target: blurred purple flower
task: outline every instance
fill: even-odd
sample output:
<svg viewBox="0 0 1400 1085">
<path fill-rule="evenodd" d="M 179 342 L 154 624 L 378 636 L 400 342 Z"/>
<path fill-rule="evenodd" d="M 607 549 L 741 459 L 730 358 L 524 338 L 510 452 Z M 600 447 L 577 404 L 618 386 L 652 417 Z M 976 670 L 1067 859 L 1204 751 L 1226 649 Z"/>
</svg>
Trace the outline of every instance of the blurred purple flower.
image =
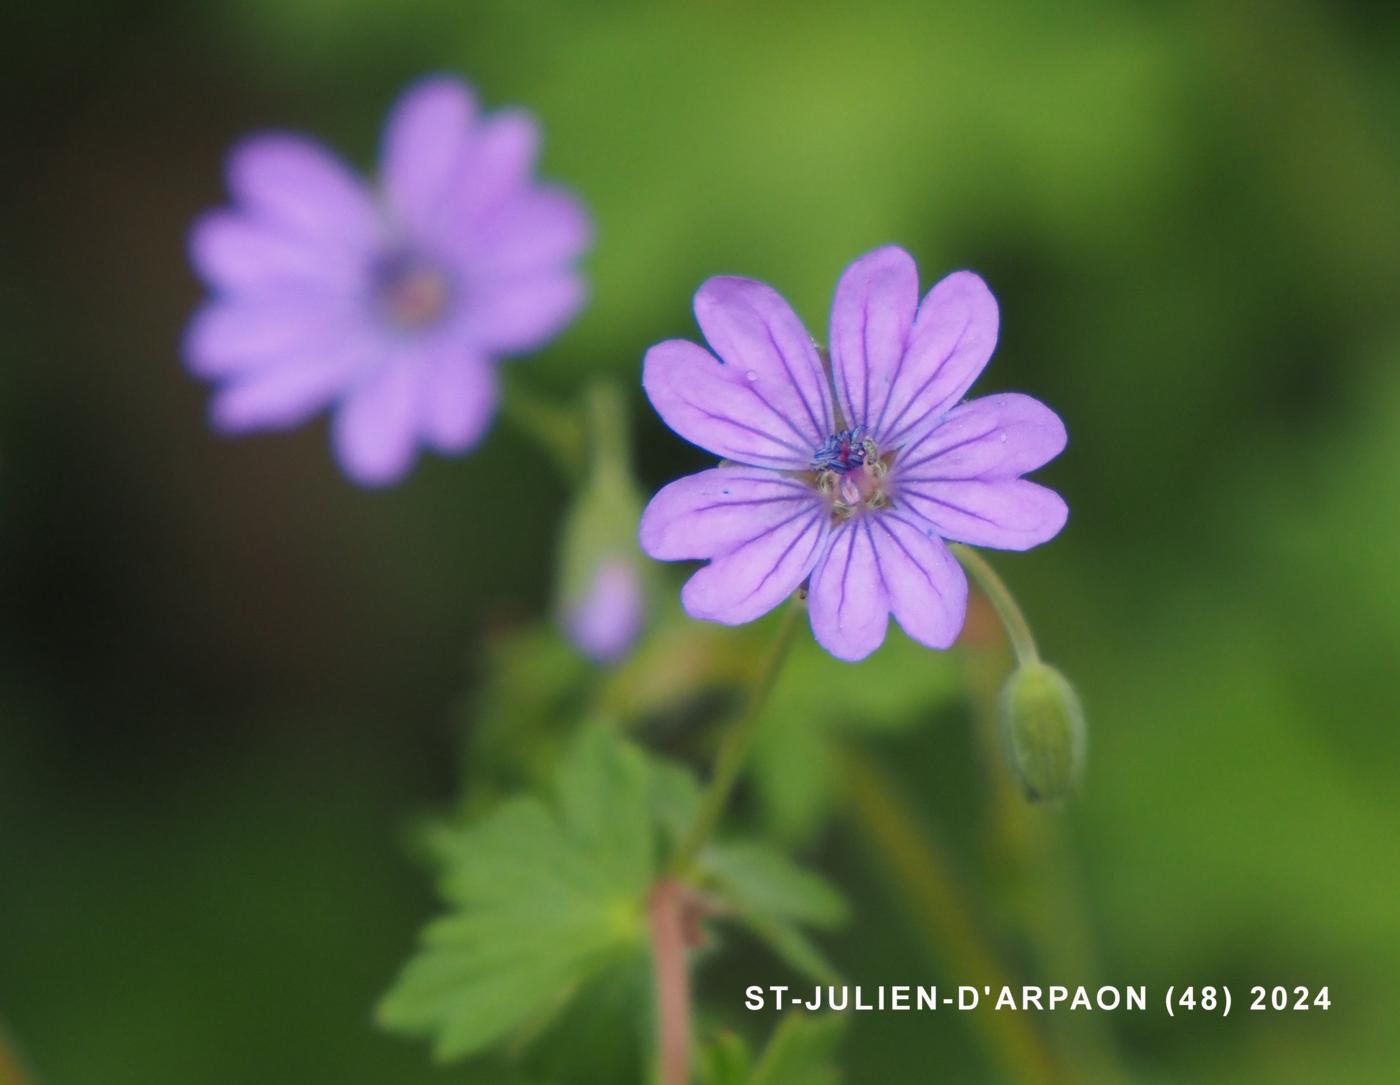
<svg viewBox="0 0 1400 1085">
<path fill-rule="evenodd" d="M 330 405 L 336 455 L 347 474 L 364 485 L 390 484 L 408 472 L 420 444 L 458 454 L 477 444 L 489 426 L 497 401 L 496 360 L 542 346 L 572 318 L 584 300 L 585 284 L 572 265 L 590 243 L 591 222 L 574 196 L 532 178 L 539 133 L 532 117 L 517 110 L 482 116 L 468 87 L 449 77 L 435 77 L 413 86 L 394 107 L 383 136 L 378 190 L 367 186 L 323 146 L 297 135 L 267 134 L 250 137 L 233 151 L 226 171 L 234 206 L 206 214 L 194 227 L 190 242 L 193 263 L 213 294 L 189 327 L 184 349 L 190 370 L 219 384 L 211 409 L 214 426 L 227 433 L 292 427 Z"/>
<path fill-rule="evenodd" d="M 601 562 L 581 597 L 568 607 L 564 615 L 565 632 L 583 654 L 600 663 L 615 662 L 627 654 L 642 626 L 645 616 L 645 598 L 638 571 L 627 558 L 616 557 Z"/>
<path fill-rule="evenodd" d="M 884 247 L 855 260 L 837 285 L 830 322 L 831 377 L 809 335 L 785 300 L 762 282 L 732 277 L 711 278 L 695 294 L 695 316 L 716 357 L 692 342 L 674 339 L 652 347 L 646 356 L 643 383 L 654 408 L 676 433 L 731 463 L 677 480 L 658 492 L 644 513 L 639 536 L 644 551 L 660 560 L 709 559 L 685 584 L 681 600 L 691 616 L 733 625 L 751 621 L 778 605 L 810 577 L 810 621 L 817 640 L 837 658 L 859 661 L 882 644 L 891 612 L 910 637 L 934 649 L 951 647 L 961 629 L 966 609 L 967 579 L 943 539 L 1009 550 L 1025 550 L 1055 536 L 1067 519 L 1067 506 L 1055 492 L 1020 477 L 1053 459 L 1067 443 L 1064 425 L 1051 410 L 1027 395 L 1004 394 L 960 402 L 993 353 L 998 329 L 997 303 L 982 280 L 970 272 L 951 273 L 919 301 L 915 262 L 902 248 Z"/>
</svg>

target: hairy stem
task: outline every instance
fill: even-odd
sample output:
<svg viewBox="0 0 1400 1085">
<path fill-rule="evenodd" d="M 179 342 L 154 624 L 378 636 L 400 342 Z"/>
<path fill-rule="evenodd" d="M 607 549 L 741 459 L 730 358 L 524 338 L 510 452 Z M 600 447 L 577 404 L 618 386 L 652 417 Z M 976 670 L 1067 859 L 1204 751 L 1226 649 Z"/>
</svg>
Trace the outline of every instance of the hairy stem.
<svg viewBox="0 0 1400 1085">
<path fill-rule="evenodd" d="M 683 884 L 673 879 L 664 878 L 653 887 L 648 904 L 657 1013 L 658 1039 L 656 1077 L 658 1085 L 687 1085 L 690 1073 L 691 1051 L 691 994 L 685 928 Z"/>
<path fill-rule="evenodd" d="M 786 659 L 804 608 L 799 599 L 794 599 L 785 609 L 778 631 L 767 655 L 754 677 L 739 713 L 722 738 L 711 779 L 703 796 L 698 814 L 677 847 L 669 866 L 669 872 L 674 875 L 682 874 L 689 868 L 718 825 L 750 751 L 767 698 Z"/>
<path fill-rule="evenodd" d="M 846 796 L 850 802 L 856 827 L 869 839 L 873 852 L 912 904 L 913 915 L 933 949 L 967 985 L 997 988 L 1014 984 L 1011 977 L 984 938 L 974 918 L 974 909 L 934 835 L 918 824 L 892 779 L 872 760 L 857 750 L 847 749 L 842 758 Z M 1066 1085 L 1070 1080 L 1058 1066 L 1043 1037 L 1020 1014 L 987 1012 L 972 1015 L 972 1020 L 982 1028 L 989 1052 L 1000 1061 L 1009 1079 L 1023 1085 Z"/>
<path fill-rule="evenodd" d="M 950 544 L 950 549 L 994 608 L 1006 632 L 1019 662 L 1023 664 L 1038 661 L 1039 655 L 1028 623 L 1010 591 L 991 565 L 976 550 L 961 544 Z"/>
</svg>

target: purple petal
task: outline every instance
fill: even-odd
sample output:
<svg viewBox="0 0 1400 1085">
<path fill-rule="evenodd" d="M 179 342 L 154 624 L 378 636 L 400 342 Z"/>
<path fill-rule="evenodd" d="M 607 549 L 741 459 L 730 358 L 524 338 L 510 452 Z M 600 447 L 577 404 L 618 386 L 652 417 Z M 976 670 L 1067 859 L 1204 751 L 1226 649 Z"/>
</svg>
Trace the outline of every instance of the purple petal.
<svg viewBox="0 0 1400 1085">
<path fill-rule="evenodd" d="M 615 662 L 627 653 L 641 628 L 645 612 L 645 601 L 639 577 L 631 562 L 620 557 L 600 564 L 584 596 L 564 616 L 565 629 L 573 643 L 587 656 L 601 663 Z"/>
<path fill-rule="evenodd" d="M 1018 393 L 1006 393 L 979 398 L 954 407 L 935 430 L 907 448 L 895 466 L 901 480 L 994 479 L 1014 478 L 1044 465 L 1065 449 L 1067 437 L 1063 423 L 1053 411 L 1034 398 Z"/>
<path fill-rule="evenodd" d="M 358 339 L 346 339 L 336 346 L 305 354 L 289 354 L 230 381 L 219 389 L 211 405 L 211 420 L 216 429 L 229 434 L 291 427 L 306 420 L 338 397 L 369 358 L 370 344 Z"/>
<path fill-rule="evenodd" d="M 471 238 L 466 260 L 476 272 L 496 276 L 530 275 L 556 269 L 575 260 L 587 249 L 592 237 L 592 223 L 579 200 L 562 188 L 542 187 L 521 194 L 508 201 L 485 219 Z"/>
<path fill-rule="evenodd" d="M 437 217 L 459 176 L 472 135 L 476 104 L 470 89 L 455 78 L 438 76 L 422 81 L 402 95 L 393 110 L 385 130 L 381 155 L 381 175 L 390 206 L 397 217 L 415 232 L 432 231 Z"/>
<path fill-rule="evenodd" d="M 956 641 L 964 622 L 968 588 L 965 573 L 946 546 L 924 526 L 890 511 L 869 519 L 879 573 L 887 591 L 890 607 L 898 623 L 910 637 L 930 648 L 947 649 Z"/>
<path fill-rule="evenodd" d="M 406 351 L 377 369 L 349 394 L 336 413 L 333 425 L 333 441 L 340 464 L 351 478 L 366 486 L 382 486 L 396 481 L 406 473 L 414 458 L 417 432 L 421 416 L 423 363 L 416 351 Z"/>
<path fill-rule="evenodd" d="M 650 401 L 667 425 L 682 437 L 720 457 L 747 464 L 779 470 L 807 470 L 815 450 L 790 422 L 751 389 L 746 372 L 724 364 L 694 342 L 669 339 L 650 348 L 644 359 L 643 387 Z"/>
<path fill-rule="evenodd" d="M 810 509 L 821 511 L 821 499 L 811 488 L 777 473 L 749 467 L 726 466 L 697 473 L 672 482 L 654 496 L 642 516 L 638 541 L 649 556 L 659 560 L 705 559 L 723 555 L 764 532 L 788 522 L 794 514 Z"/>
<path fill-rule="evenodd" d="M 791 516 L 776 523 L 755 525 L 751 538 L 696 572 L 685 584 L 681 602 L 692 617 L 729 624 L 741 624 L 756 619 L 792 595 L 816 564 L 829 536 L 826 514 L 817 506 L 795 506 Z"/>
<path fill-rule="evenodd" d="M 478 287 L 472 292 L 467 320 L 473 341 L 492 353 L 516 354 L 536 349 L 557 335 L 579 311 L 587 296 L 586 284 L 580 275 L 565 271 Z"/>
<path fill-rule="evenodd" d="M 318 144 L 301 137 L 284 134 L 267 134 L 248 138 L 233 151 L 228 164 L 228 180 L 231 191 L 244 210 L 256 218 L 305 237 L 329 241 L 361 252 L 374 245 L 380 234 L 380 220 L 368 192 L 351 171 Z"/>
<path fill-rule="evenodd" d="M 905 354 L 918 303 L 918 273 L 912 256 L 896 246 L 886 246 L 859 258 L 847 268 L 837 286 L 830 320 L 830 348 L 837 395 L 849 426 L 861 424 L 871 427 L 884 413 L 885 405 Z"/>
<path fill-rule="evenodd" d="M 500 206 L 530 184 L 539 147 L 539 128 L 533 117 L 523 110 L 509 110 L 496 113 L 479 126 L 464 154 L 460 169 L 442 209 L 441 232 L 445 236 L 472 229 L 484 215 Z"/>
<path fill-rule="evenodd" d="M 191 321 L 183 345 L 188 368 L 200 377 L 215 378 L 243 373 L 273 364 L 323 353 L 359 333 L 365 334 L 357 312 L 342 299 L 286 294 L 251 299 L 239 297 L 215 299 L 202 307 Z"/>
<path fill-rule="evenodd" d="M 811 627 L 818 642 L 835 657 L 849 661 L 862 660 L 882 644 L 886 633 L 890 603 L 876 558 L 875 547 L 866 516 L 848 522 L 835 532 L 833 542 L 812 576 L 809 597 Z"/>
<path fill-rule="evenodd" d="M 811 337 L 786 301 L 772 288 L 755 280 L 721 275 L 705 281 L 694 298 L 694 313 L 711 349 L 729 367 L 731 378 L 784 423 L 783 428 L 814 452 L 833 430 L 827 381 Z"/>
<path fill-rule="evenodd" d="M 290 286 L 302 289 L 318 288 L 325 292 L 343 292 L 360 285 L 366 266 L 365 260 L 354 258 L 341 249 L 236 212 L 215 210 L 199 218 L 190 235 L 190 257 L 197 271 L 212 289 L 242 293 L 255 292 L 272 293 Z"/>
<path fill-rule="evenodd" d="M 1068 516 L 1067 504 L 1055 491 L 1023 479 L 1000 479 L 991 481 L 961 480 L 900 485 L 898 501 L 930 523 L 940 537 L 973 545 L 1008 550 L 1025 550 L 1050 540 L 1063 528 Z"/>
<path fill-rule="evenodd" d="M 1031 397 L 1013 393 L 980 398 L 954 408 L 934 431 L 907 450 L 907 456 L 895 462 L 898 499 L 935 527 L 940 536 L 976 545 L 1022 551 L 1049 540 L 1061 530 L 1069 514 L 1065 503 L 1054 491 L 1017 477 L 1044 464 L 1064 450 L 1066 439 L 1064 425 L 1055 413 Z"/>
<path fill-rule="evenodd" d="M 422 432 L 428 442 L 444 453 L 460 453 L 475 445 L 488 429 L 497 405 L 498 391 L 494 366 L 476 354 L 439 345 L 427 353 L 424 362 Z"/>
<path fill-rule="evenodd" d="M 890 391 L 875 420 L 866 420 L 880 446 L 892 448 L 910 444 L 938 423 L 944 413 L 963 397 L 990 358 L 996 343 L 999 317 L 995 299 L 980 277 L 966 271 L 950 274 L 931 289 L 919 307 L 907 347 L 890 380 Z"/>
</svg>

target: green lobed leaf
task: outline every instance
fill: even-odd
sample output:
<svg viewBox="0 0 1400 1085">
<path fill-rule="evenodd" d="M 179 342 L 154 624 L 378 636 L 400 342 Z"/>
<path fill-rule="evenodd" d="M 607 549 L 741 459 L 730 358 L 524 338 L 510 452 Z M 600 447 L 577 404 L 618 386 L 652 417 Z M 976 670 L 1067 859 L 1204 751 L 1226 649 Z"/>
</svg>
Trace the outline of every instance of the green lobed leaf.
<svg viewBox="0 0 1400 1085">
<path fill-rule="evenodd" d="M 392 1030 L 432 1037 L 436 1054 L 444 1060 L 470 1055 L 526 1031 L 543 1029 L 585 984 L 645 952 L 647 931 L 643 902 L 656 865 L 649 768 L 641 753 L 607 729 L 594 728 L 576 741 L 558 772 L 553 805 L 534 798 L 511 799 L 480 823 L 438 834 L 434 843 L 442 868 L 440 886 L 451 912 L 427 926 L 420 947 L 379 1005 L 378 1020 Z"/>
<path fill-rule="evenodd" d="M 794 1011 L 783 1018 L 756 1063 L 745 1040 L 731 1032 L 721 1033 L 701 1051 L 700 1064 L 702 1085 L 836 1085 L 841 1075 L 833 1063 L 834 1050 L 845 1028 L 845 1019 L 838 1015 L 814 1016 Z"/>
</svg>

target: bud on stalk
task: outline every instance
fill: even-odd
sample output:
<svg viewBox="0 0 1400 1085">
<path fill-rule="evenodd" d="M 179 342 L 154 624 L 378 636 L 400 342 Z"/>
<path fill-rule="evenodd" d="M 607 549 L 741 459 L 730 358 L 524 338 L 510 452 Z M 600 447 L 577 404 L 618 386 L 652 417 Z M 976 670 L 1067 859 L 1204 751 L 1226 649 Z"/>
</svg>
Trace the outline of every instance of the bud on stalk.
<svg viewBox="0 0 1400 1085">
<path fill-rule="evenodd" d="M 1082 775 L 1086 758 L 1087 730 L 1083 710 L 1076 692 L 1061 672 L 1036 658 L 1023 662 L 1013 673 L 1002 690 L 1000 705 L 1002 733 L 1012 768 L 1031 801 L 1057 801 L 1073 793 Z"/>
</svg>

